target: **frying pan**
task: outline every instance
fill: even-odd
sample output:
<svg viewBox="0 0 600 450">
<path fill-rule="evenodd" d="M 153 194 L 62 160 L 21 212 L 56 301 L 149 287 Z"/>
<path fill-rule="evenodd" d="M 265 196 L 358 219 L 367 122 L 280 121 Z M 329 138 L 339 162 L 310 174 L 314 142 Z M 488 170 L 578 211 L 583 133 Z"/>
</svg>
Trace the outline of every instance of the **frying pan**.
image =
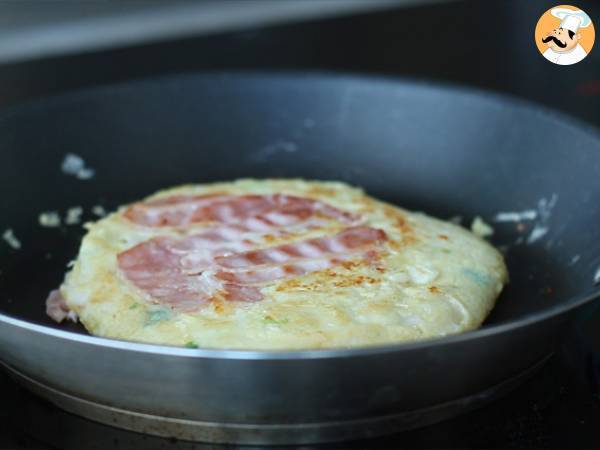
<svg viewBox="0 0 600 450">
<path fill-rule="evenodd" d="M 367 437 L 435 422 L 475 407 L 507 391 L 543 363 L 552 352 L 570 313 L 600 295 L 594 280 L 600 265 L 600 137 L 596 130 L 555 113 L 486 92 L 393 79 L 318 73 L 273 73 L 241 72 L 186 74 L 98 87 L 39 100 L 4 112 L 0 119 L 0 185 L 4 197 L 0 228 L 11 228 L 23 244 L 18 251 L 3 245 L 0 250 L 0 359 L 11 374 L 27 387 L 73 413 L 132 430 L 183 439 L 235 443 L 305 443 Z M 44 299 L 62 280 L 67 262 L 75 257 L 83 230 L 79 225 L 48 229 L 37 225 L 39 212 L 83 206 L 86 220 L 93 219 L 89 208 L 98 204 L 110 209 L 176 183 L 228 180 L 251 176 L 342 180 L 363 187 L 373 196 L 445 219 L 460 214 L 467 225 L 476 214 L 494 225 L 493 243 L 504 250 L 511 278 L 490 318 L 479 331 L 419 342 L 353 349 L 272 352 L 175 348 L 91 337 L 79 325 L 54 325 L 44 314 Z M 59 165 L 67 152 L 80 154 L 96 174 L 86 182 L 63 174 Z M 498 212 L 538 211 L 534 221 L 494 222 Z"/>
</svg>

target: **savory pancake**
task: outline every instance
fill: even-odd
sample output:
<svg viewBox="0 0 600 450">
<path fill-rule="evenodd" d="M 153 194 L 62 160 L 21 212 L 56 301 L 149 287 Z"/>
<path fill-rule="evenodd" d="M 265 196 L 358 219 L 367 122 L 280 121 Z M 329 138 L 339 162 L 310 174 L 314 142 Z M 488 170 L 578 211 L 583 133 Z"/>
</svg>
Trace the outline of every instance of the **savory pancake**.
<svg viewBox="0 0 600 450">
<path fill-rule="evenodd" d="M 191 347 L 243 349 L 303 349 L 363 346 L 428 338 L 476 329 L 485 320 L 508 277 L 502 256 L 485 241 L 459 226 L 371 199 L 360 190 L 338 182 L 311 182 L 300 180 L 241 180 L 233 182 L 183 186 L 162 191 L 143 201 L 126 206 L 87 227 L 77 260 L 59 290 L 67 304 L 91 334 L 118 339 Z"/>
</svg>

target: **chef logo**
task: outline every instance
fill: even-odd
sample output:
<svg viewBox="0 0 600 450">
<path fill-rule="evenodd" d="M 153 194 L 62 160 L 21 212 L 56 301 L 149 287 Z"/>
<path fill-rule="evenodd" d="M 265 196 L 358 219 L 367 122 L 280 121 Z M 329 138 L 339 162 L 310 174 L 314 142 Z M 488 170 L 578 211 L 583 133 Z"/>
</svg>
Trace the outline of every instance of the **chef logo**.
<svg viewBox="0 0 600 450">
<path fill-rule="evenodd" d="M 538 50 L 550 62 L 560 65 L 571 65 L 579 62 L 584 59 L 591 50 L 595 39 L 595 31 L 591 19 L 583 10 L 571 5 L 560 5 L 546 11 L 540 18 L 535 29 L 535 39 Z"/>
</svg>

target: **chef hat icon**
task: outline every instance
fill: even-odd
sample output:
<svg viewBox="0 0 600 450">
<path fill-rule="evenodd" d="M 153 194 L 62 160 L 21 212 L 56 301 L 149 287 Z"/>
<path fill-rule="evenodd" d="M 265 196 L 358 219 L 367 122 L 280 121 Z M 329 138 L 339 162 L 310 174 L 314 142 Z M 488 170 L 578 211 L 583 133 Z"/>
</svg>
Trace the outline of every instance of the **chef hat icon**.
<svg viewBox="0 0 600 450">
<path fill-rule="evenodd" d="M 573 10 L 565 8 L 554 8 L 551 10 L 551 14 L 561 20 L 560 27 L 564 29 L 569 30 L 575 33 L 577 32 L 579 28 L 583 28 L 588 27 L 591 23 L 591 19 L 584 11 L 580 10 Z"/>
</svg>

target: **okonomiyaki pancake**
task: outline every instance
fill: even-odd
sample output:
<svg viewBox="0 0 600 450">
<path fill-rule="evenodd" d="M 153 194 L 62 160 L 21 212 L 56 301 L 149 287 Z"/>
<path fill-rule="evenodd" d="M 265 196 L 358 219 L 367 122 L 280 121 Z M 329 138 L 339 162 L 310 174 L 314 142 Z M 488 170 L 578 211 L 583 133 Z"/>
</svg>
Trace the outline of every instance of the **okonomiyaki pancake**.
<svg viewBox="0 0 600 450">
<path fill-rule="evenodd" d="M 377 201 L 358 189 L 339 182 L 314 182 L 299 180 L 243 180 L 233 182 L 183 186 L 161 191 L 144 200 L 124 207 L 87 227 L 76 262 L 59 290 L 71 314 L 76 314 L 89 332 L 99 336 L 142 342 L 205 348 L 252 349 L 308 349 L 364 346 L 428 338 L 475 329 L 485 320 L 508 277 L 502 256 L 491 245 L 462 227 Z"/>
</svg>

